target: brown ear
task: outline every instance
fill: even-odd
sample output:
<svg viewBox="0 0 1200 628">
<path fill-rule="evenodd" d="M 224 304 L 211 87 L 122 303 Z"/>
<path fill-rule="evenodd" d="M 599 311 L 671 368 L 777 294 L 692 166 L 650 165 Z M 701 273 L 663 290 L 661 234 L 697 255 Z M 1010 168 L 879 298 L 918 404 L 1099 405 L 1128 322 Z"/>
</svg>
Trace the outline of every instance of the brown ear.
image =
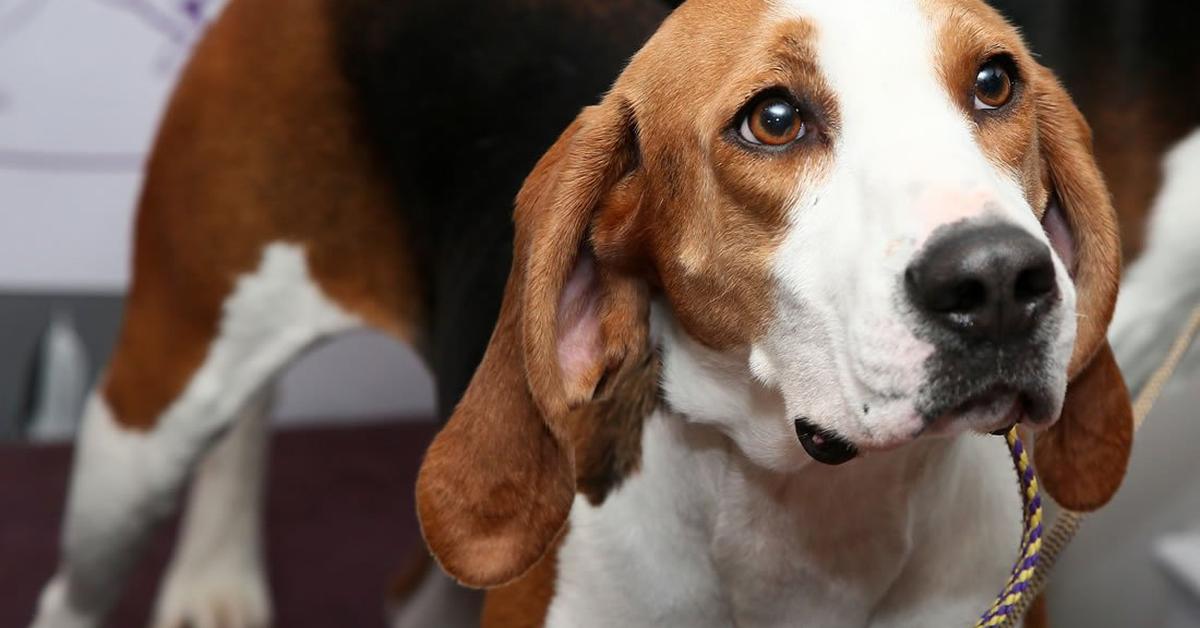
<svg viewBox="0 0 1200 628">
<path fill-rule="evenodd" d="M 570 410 L 590 400 L 604 375 L 645 351 L 648 301 L 644 284 L 620 273 L 613 262 L 619 238 L 609 238 L 601 248 L 600 223 L 615 223 L 614 233 L 624 231 L 636 212 L 636 194 L 625 194 L 635 178 L 636 148 L 629 110 L 611 96 L 604 104 L 585 110 L 535 167 L 516 200 L 514 257 L 500 315 L 485 355 L 459 405 L 426 454 L 417 483 L 417 508 L 426 542 L 445 570 L 467 586 L 496 587 L 514 580 L 536 563 L 555 539 L 566 520 L 574 498 L 574 468 L 566 418 Z"/>
<path fill-rule="evenodd" d="M 1034 450 L 1035 462 L 1042 483 L 1056 502 L 1069 509 L 1081 512 L 1096 510 L 1108 502 L 1120 486 L 1126 471 L 1133 435 L 1133 420 L 1129 394 L 1109 346 L 1105 343 L 1092 361 L 1069 385 L 1063 411 L 1058 423 L 1037 438 Z"/>
<path fill-rule="evenodd" d="M 1078 511 L 1093 511 L 1108 502 L 1123 480 L 1132 441 L 1132 413 L 1128 392 L 1105 336 L 1115 303 L 1121 265 L 1118 227 L 1109 195 L 1093 156 L 1090 128 L 1062 86 L 1048 70 L 1039 68 L 1030 84 L 1037 100 L 1040 145 L 1052 194 L 1051 204 L 1058 203 L 1065 225 L 1053 214 L 1046 217 L 1047 229 L 1073 275 L 1077 293 L 1078 333 L 1068 372 L 1071 376 L 1060 420 L 1036 441 L 1034 461 L 1046 490 L 1061 506 Z"/>
</svg>

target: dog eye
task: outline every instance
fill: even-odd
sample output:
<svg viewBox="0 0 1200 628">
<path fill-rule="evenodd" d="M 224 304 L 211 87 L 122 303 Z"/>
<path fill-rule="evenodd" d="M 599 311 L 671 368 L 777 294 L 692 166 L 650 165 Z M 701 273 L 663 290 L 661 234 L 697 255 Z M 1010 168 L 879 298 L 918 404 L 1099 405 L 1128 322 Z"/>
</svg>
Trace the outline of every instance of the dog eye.
<svg viewBox="0 0 1200 628">
<path fill-rule="evenodd" d="M 752 144 L 771 147 L 780 147 L 785 146 L 803 137 L 806 131 L 806 126 L 800 111 L 788 100 L 779 96 L 767 96 L 752 105 L 742 119 L 739 132 L 742 139 Z"/>
<path fill-rule="evenodd" d="M 1011 63 L 1007 63 L 1004 57 L 990 59 L 979 68 L 976 76 L 974 90 L 974 106 L 976 110 L 992 110 L 1000 108 L 1010 101 L 1014 92 L 1014 78 Z"/>
</svg>

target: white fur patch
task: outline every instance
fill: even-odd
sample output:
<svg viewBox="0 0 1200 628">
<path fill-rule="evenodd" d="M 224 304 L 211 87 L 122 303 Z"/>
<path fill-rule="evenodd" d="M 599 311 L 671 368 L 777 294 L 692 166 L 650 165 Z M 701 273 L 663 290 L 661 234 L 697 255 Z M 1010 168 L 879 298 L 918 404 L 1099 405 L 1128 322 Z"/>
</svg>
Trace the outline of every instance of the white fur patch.
<svg viewBox="0 0 1200 628">
<path fill-rule="evenodd" d="M 182 626 L 229 626 L 239 628 L 265 628 L 271 624 L 271 607 L 263 562 L 262 531 L 263 486 L 266 460 L 267 423 L 271 393 L 264 391 L 248 403 L 232 427 L 206 455 L 197 469 L 176 549 L 156 603 L 153 625 L 157 628 L 178 628 Z"/>
<path fill-rule="evenodd" d="M 774 324 L 751 352 L 751 369 L 762 383 L 782 390 L 788 407 L 786 421 L 800 416 L 863 447 L 888 448 L 908 442 L 927 426 L 914 405 L 925 383 L 923 365 L 935 348 L 915 334 L 903 287 L 904 273 L 936 229 L 968 218 L 1013 223 L 1049 247 L 1049 242 L 1014 173 L 992 162 L 975 140 L 972 121 L 956 106 L 939 76 L 935 26 L 915 0 L 844 1 L 776 0 L 778 18 L 805 18 L 815 25 L 818 40 L 816 62 L 837 99 L 841 123 L 834 147 L 835 165 L 824 181 L 798 183 L 789 230 L 775 257 L 774 274 L 778 291 Z M 1050 348 L 1052 388 L 1061 398 L 1075 333 L 1075 292 L 1065 266 L 1055 257 L 1061 301 L 1046 319 L 1058 329 Z"/>
<path fill-rule="evenodd" d="M 965 626 L 987 608 L 1015 559 L 1020 532 L 1020 505 L 1003 439 L 972 436 L 925 440 L 893 452 L 874 454 L 835 469 L 812 464 L 784 472 L 771 471 L 738 446 L 738 441 L 754 442 L 737 430 L 764 430 L 768 441 L 782 418 L 782 403 L 763 403 L 750 374 L 683 339 L 660 309 L 655 318 L 655 332 L 663 351 L 663 390 L 671 411 L 656 412 L 644 425 L 641 468 L 598 507 L 579 497 L 573 507 L 568 535 L 559 551 L 559 575 L 547 625 L 553 627 L 632 626 L 756 627 L 798 625 L 811 626 Z"/>
<path fill-rule="evenodd" d="M 92 613 L 76 610 L 68 603 L 66 578 L 60 574 L 54 577 L 43 589 L 38 602 L 37 614 L 30 628 L 93 628 L 98 625 L 98 621 Z"/>
<path fill-rule="evenodd" d="M 300 246 L 287 243 L 272 243 L 264 248 L 260 266 L 255 272 L 239 278 L 234 291 L 226 301 L 219 333 L 201 367 L 193 377 L 180 399 L 167 410 L 155 433 L 198 433 L 204 438 L 210 437 L 214 427 L 225 427 L 242 405 L 287 363 L 318 339 L 359 326 L 360 322 L 326 297 L 309 274 L 304 251 Z"/>
</svg>

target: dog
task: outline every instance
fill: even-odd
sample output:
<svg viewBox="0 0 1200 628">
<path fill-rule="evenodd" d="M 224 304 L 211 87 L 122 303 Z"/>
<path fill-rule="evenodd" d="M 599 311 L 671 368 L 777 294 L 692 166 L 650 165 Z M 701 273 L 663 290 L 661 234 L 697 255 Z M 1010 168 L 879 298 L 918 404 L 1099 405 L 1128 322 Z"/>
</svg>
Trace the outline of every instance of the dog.
<svg viewBox="0 0 1200 628">
<path fill-rule="evenodd" d="M 216 438 L 223 439 L 201 465 L 189 513 L 257 500 L 265 393 L 277 370 L 318 339 L 364 324 L 417 345 L 437 375 L 439 403 L 454 411 L 423 462 L 417 494 L 423 534 L 443 570 L 464 584 L 488 588 L 484 626 L 790 625 L 953 626 L 971 621 L 990 603 L 1015 557 L 1020 509 L 1004 447 L 984 434 L 1021 423 L 1037 435 L 1035 461 L 1046 490 L 1066 508 L 1093 510 L 1108 501 L 1123 476 L 1131 438 L 1130 402 L 1105 337 L 1122 261 L 1116 214 L 1096 164 L 1089 129 L 1066 92 L 997 12 L 974 0 L 852 2 L 691 0 L 666 19 L 601 100 L 568 125 L 541 96 L 559 94 L 494 53 L 526 40 L 498 32 L 465 64 L 498 65 L 505 81 L 428 63 L 457 56 L 428 51 L 416 32 L 461 33 L 452 18 L 497 27 L 505 20 L 431 3 L 401 9 L 365 1 L 301 9 L 282 23 L 259 4 L 236 0 L 199 49 L 164 123 L 139 212 L 134 282 L 118 350 L 87 411 L 69 503 L 62 569 L 44 592 L 35 626 L 91 626 L 101 620 L 140 541 Z M 255 520 L 190 517 L 157 614 L 161 625 L 204 621 L 222 607 L 242 626 L 268 621 Z M 540 60 L 583 101 L 605 69 L 616 70 L 663 16 L 655 6 L 528 3 L 539 15 L 559 15 L 561 44 L 589 54 Z M 496 192 L 524 176 L 513 172 L 548 127 L 567 128 L 524 181 L 511 222 Z M 345 42 L 329 24 L 355 24 L 366 33 Z M 261 58 L 260 71 L 228 72 L 231 62 Z"/>
<path fill-rule="evenodd" d="M 1123 475 L 1131 436 L 1130 401 L 1104 336 L 1115 298 L 1121 257 L 1115 214 L 1091 151 L 1088 127 L 1053 74 L 1036 62 L 1014 29 L 982 2 L 693 2 L 682 5 L 638 54 L 600 104 L 583 112 L 534 170 L 517 199 L 515 257 L 501 313 L 485 357 L 451 419 L 430 448 L 418 482 L 418 510 L 427 542 L 445 571 L 466 584 L 490 587 L 484 625 L 963 626 L 987 607 L 1010 568 L 1021 527 L 1003 448 L 969 434 L 1004 430 L 1018 421 L 1043 432 L 1034 451 L 1047 492 L 1068 508 L 1090 511 L 1108 501 Z M 595 455 L 595 432 L 619 421 L 601 410 L 610 394 L 619 416 L 630 398 L 657 398 L 628 451 Z M 624 461 L 623 469 L 594 474 L 595 458 Z"/>
</svg>

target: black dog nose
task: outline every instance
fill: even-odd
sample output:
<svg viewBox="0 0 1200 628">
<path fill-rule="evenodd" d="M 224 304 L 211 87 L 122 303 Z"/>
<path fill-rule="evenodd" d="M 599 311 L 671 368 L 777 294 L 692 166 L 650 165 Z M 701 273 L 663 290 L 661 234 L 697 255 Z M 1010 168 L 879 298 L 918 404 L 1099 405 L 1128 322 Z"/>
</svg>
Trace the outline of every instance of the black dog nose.
<svg viewBox="0 0 1200 628">
<path fill-rule="evenodd" d="M 934 238 L 917 261 L 910 265 L 905 274 L 905 285 L 909 298 L 916 307 L 937 323 L 966 337 L 1006 342 L 1027 333 L 1058 297 L 1054 268 L 1049 248 L 1021 228 L 1004 223 L 984 226 L 960 227 Z"/>
</svg>

